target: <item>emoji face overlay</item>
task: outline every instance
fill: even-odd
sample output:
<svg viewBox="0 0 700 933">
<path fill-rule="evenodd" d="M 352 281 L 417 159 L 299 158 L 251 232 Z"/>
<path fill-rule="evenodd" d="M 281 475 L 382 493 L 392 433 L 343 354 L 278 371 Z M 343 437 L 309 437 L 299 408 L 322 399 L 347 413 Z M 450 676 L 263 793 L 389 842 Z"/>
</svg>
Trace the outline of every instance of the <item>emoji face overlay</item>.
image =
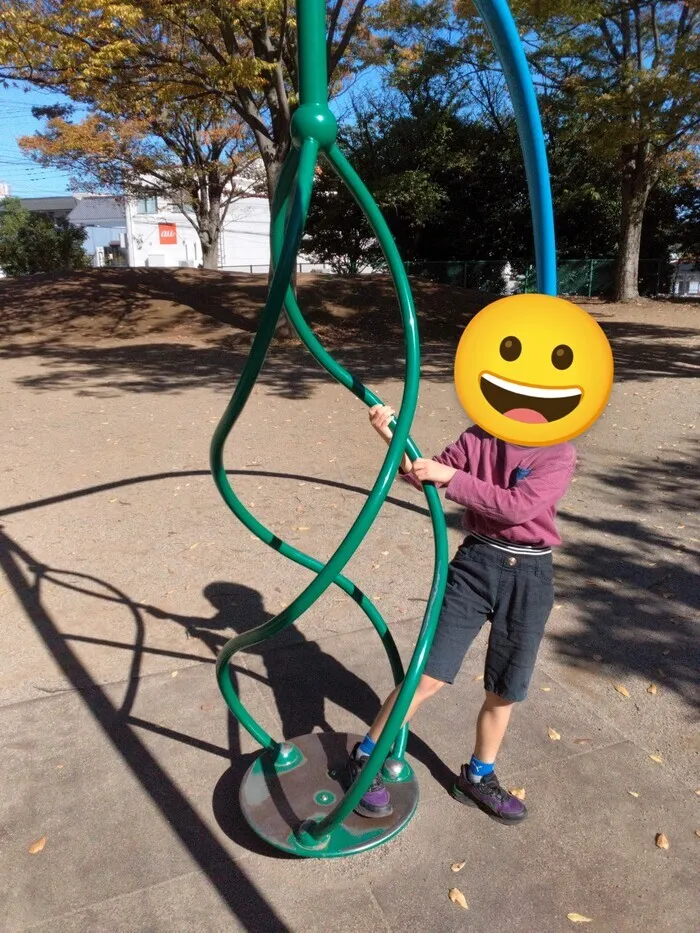
<svg viewBox="0 0 700 933">
<path fill-rule="evenodd" d="M 610 394 L 613 378 L 613 356 L 608 340 L 597 322 L 584 310 L 562 298 L 536 294 L 521 294 L 497 300 L 483 309 L 470 321 L 459 342 L 454 365 L 455 384 L 460 401 L 470 418 L 485 431 L 509 443 L 526 446 L 551 446 L 574 438 L 589 429 L 604 410 Z"/>
</svg>

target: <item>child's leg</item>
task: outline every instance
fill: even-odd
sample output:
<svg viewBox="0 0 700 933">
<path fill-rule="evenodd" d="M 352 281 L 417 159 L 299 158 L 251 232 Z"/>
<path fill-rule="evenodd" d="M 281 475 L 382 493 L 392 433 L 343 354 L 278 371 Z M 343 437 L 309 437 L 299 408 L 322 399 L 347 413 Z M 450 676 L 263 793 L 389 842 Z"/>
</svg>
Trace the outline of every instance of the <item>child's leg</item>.
<svg viewBox="0 0 700 933">
<path fill-rule="evenodd" d="M 405 719 L 409 720 L 424 701 L 435 694 L 447 683 L 453 683 L 468 649 L 492 610 L 494 601 L 490 598 L 487 568 L 480 562 L 471 560 L 471 548 L 463 545 L 449 566 L 447 586 L 435 635 L 424 673 L 420 680 Z M 366 736 L 349 757 L 347 779 L 352 783 L 371 753 L 389 717 L 399 691 L 397 686 L 388 697 Z M 372 818 L 391 814 L 390 793 L 384 784 L 380 772 L 356 809 L 358 813 Z"/>
<path fill-rule="evenodd" d="M 500 597 L 493 615 L 485 666 L 486 697 L 478 716 L 474 754 L 468 764 L 463 766 L 453 794 L 462 802 L 475 804 L 500 822 L 509 823 L 520 821 L 527 816 L 526 806 L 520 800 L 500 786 L 494 770 L 494 763 L 507 728 L 514 703 L 525 700 L 545 625 L 553 603 L 551 559 L 544 556 L 511 557 L 502 559 Z"/>
<path fill-rule="evenodd" d="M 437 693 L 445 684 L 441 681 L 424 674 L 421 678 L 405 718 L 404 722 L 408 722 L 425 700 Z M 367 734 L 371 741 L 376 744 L 392 710 L 400 689 L 401 685 L 397 685 L 385 701 Z"/>
<path fill-rule="evenodd" d="M 486 691 L 485 699 L 477 718 L 476 729 L 476 738 L 473 756 L 483 762 L 494 763 L 507 729 L 514 703 L 509 700 L 505 700 L 490 691 Z"/>
</svg>

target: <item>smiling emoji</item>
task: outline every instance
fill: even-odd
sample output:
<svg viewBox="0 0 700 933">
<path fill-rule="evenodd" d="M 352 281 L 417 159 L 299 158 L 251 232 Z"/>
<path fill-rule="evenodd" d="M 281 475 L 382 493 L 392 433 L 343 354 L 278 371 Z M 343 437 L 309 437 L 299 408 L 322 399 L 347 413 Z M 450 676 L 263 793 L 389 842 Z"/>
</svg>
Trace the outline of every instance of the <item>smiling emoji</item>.
<svg viewBox="0 0 700 933">
<path fill-rule="evenodd" d="M 527 446 L 549 446 L 571 440 L 591 427 L 607 405 L 613 381 L 613 356 L 608 340 L 597 322 L 584 310 L 564 299 L 538 294 L 524 294 L 505 298 L 488 305 L 473 318 L 461 337 L 455 360 L 454 375 L 458 396 L 469 417 L 485 431 L 507 442 Z"/>
</svg>

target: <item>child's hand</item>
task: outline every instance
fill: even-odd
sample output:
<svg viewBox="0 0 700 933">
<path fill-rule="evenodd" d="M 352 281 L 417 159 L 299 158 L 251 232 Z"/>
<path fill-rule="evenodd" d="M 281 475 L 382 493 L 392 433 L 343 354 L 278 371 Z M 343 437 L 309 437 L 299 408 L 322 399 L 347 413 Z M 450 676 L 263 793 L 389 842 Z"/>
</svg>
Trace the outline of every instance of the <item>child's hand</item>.
<svg viewBox="0 0 700 933">
<path fill-rule="evenodd" d="M 395 411 L 390 406 L 384 405 L 377 405 L 369 409 L 369 419 L 372 426 L 385 441 L 389 442 L 392 437 L 392 433 L 388 426 L 390 421 L 395 417 Z"/>
<path fill-rule="evenodd" d="M 430 459 L 418 458 L 413 462 L 412 471 L 413 475 L 422 483 L 427 482 L 431 482 L 442 485 L 447 485 L 451 480 L 457 471 L 453 468 Z"/>
</svg>

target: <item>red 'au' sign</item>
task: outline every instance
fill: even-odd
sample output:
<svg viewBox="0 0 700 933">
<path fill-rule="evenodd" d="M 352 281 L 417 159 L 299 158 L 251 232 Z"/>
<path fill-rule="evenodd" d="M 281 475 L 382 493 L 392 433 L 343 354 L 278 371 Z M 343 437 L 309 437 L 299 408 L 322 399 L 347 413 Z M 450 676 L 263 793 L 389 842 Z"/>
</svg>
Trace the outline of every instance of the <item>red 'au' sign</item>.
<svg viewBox="0 0 700 933">
<path fill-rule="evenodd" d="M 169 245 L 173 245 L 177 244 L 177 229 L 175 223 L 159 223 L 159 239 L 161 244 Z"/>
</svg>

